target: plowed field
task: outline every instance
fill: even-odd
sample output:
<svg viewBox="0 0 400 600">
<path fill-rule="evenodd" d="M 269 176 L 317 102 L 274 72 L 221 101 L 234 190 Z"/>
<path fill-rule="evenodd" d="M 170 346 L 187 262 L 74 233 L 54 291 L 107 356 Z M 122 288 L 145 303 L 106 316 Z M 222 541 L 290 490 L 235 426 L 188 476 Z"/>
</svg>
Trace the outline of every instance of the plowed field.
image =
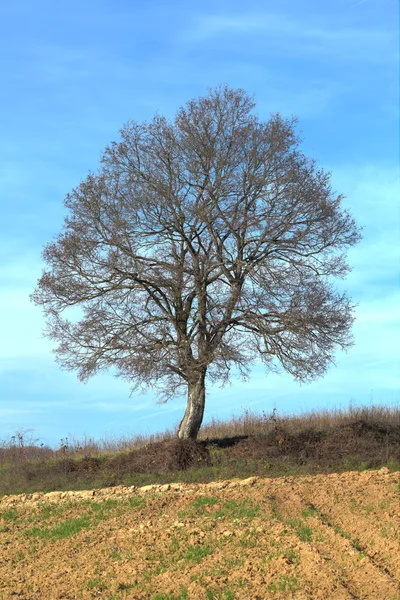
<svg viewBox="0 0 400 600">
<path fill-rule="evenodd" d="M 343 600 L 349 599 L 400 600 L 400 545 L 399 540 L 400 474 L 381 471 L 354 472 L 298 478 L 256 479 L 193 485 L 174 484 L 136 489 L 119 487 L 91 492 L 71 492 L 4 497 L 0 503 L 0 600 L 92 599 L 211 600 L 250 600 L 276 598 Z"/>
</svg>

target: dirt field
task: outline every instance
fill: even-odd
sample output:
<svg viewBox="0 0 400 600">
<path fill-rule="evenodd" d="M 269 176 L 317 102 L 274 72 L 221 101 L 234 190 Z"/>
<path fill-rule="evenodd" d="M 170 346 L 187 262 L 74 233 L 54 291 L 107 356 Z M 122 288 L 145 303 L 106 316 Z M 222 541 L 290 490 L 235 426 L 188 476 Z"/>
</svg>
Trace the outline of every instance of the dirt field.
<svg viewBox="0 0 400 600">
<path fill-rule="evenodd" d="M 118 487 L 92 492 L 70 492 L 4 497 L 0 503 L 0 600 L 92 599 L 211 600 L 250 600 L 283 598 L 337 600 L 353 599 L 400 600 L 400 545 L 399 538 L 400 474 L 379 470 L 299 478 L 257 479 L 194 485 L 175 484 L 135 489 Z"/>
</svg>

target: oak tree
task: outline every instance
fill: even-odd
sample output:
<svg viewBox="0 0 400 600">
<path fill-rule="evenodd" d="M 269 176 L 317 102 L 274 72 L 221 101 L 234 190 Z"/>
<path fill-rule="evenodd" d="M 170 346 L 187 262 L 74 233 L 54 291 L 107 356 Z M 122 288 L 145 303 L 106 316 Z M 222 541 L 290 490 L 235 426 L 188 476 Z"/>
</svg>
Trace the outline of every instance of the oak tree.
<svg viewBox="0 0 400 600">
<path fill-rule="evenodd" d="M 164 400 L 183 390 L 187 390 L 187 406 L 178 431 L 179 438 L 196 438 L 203 419 L 207 381 L 227 382 L 233 367 L 245 377 L 255 359 L 261 359 L 268 371 L 282 368 L 301 382 L 323 375 L 338 348 L 345 349 L 350 345 L 353 307 L 349 298 L 335 289 L 333 280 L 347 275 L 346 250 L 361 238 L 353 218 L 341 207 L 342 196 L 333 192 L 329 175 L 301 152 L 295 119 L 286 119 L 275 113 L 264 123 L 253 111 L 255 103 L 243 90 L 220 86 L 180 108 L 172 121 L 157 114 L 149 123 L 128 122 L 121 130 L 121 139 L 105 149 L 98 172 L 89 174 L 66 198 L 67 217 L 60 235 L 45 247 L 43 255 L 47 266 L 32 297 L 35 303 L 42 306 L 47 317 L 47 335 L 58 343 L 55 352 L 61 367 L 76 371 L 83 382 L 103 369 L 113 367 L 116 373 L 129 381 L 133 388 L 154 388 Z"/>
</svg>

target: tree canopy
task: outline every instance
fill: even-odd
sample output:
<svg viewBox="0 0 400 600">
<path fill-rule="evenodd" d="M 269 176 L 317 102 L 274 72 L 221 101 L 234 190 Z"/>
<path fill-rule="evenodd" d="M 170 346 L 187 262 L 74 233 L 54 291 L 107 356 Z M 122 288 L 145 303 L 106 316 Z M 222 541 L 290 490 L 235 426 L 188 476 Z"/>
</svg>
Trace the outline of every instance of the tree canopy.
<svg viewBox="0 0 400 600">
<path fill-rule="evenodd" d="M 295 119 L 286 119 L 275 113 L 264 123 L 254 112 L 254 100 L 242 90 L 220 86 L 181 107 L 171 121 L 157 114 L 149 123 L 128 122 L 120 131 L 121 139 L 105 149 L 98 172 L 90 174 L 64 199 L 68 212 L 61 234 L 44 248 L 45 269 L 32 296 L 35 303 L 43 307 L 47 318 L 47 334 L 58 343 L 55 353 L 62 368 L 76 370 L 82 381 L 111 366 L 134 387 L 155 388 L 164 400 L 186 388 L 188 395 L 187 407 L 177 435 L 181 437 L 196 437 L 203 419 L 206 381 L 227 382 L 233 366 L 245 377 L 255 359 L 262 359 L 267 371 L 282 368 L 302 382 L 322 375 L 333 361 L 336 348 L 346 349 L 352 342 L 353 307 L 349 298 L 335 289 L 333 280 L 347 275 L 346 250 L 361 238 L 353 218 L 341 207 L 342 196 L 333 192 L 329 174 L 301 152 Z"/>
</svg>

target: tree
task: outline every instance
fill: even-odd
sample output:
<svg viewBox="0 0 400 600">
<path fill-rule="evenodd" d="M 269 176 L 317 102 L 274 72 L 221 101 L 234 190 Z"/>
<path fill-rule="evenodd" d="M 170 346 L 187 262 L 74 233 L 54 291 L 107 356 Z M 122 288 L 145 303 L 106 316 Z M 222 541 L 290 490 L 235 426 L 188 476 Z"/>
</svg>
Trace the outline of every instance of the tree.
<svg viewBox="0 0 400 600">
<path fill-rule="evenodd" d="M 342 196 L 331 191 L 330 176 L 300 151 L 295 119 L 287 120 L 276 114 L 264 123 L 253 113 L 254 101 L 243 91 L 221 86 L 180 108 L 172 122 L 157 114 L 150 123 L 129 122 L 121 129 L 121 140 L 106 147 L 98 173 L 91 173 L 64 200 L 68 211 L 62 233 L 44 248 L 43 256 L 47 266 L 32 297 L 35 303 L 42 306 L 48 319 L 47 335 L 59 343 L 54 353 L 63 368 L 76 371 L 83 382 L 100 370 L 112 367 L 135 388 L 155 388 L 163 401 L 186 388 L 187 406 L 177 434 L 182 438 L 196 438 L 203 419 L 206 380 L 226 383 L 234 366 L 245 378 L 254 359 L 261 358 L 268 371 L 282 367 L 299 381 L 306 381 L 322 375 L 333 360 L 336 347 L 346 349 L 351 343 L 353 308 L 348 297 L 334 289 L 331 279 L 345 276 L 348 271 L 344 252 L 361 238 L 353 218 L 341 206 Z"/>
</svg>

